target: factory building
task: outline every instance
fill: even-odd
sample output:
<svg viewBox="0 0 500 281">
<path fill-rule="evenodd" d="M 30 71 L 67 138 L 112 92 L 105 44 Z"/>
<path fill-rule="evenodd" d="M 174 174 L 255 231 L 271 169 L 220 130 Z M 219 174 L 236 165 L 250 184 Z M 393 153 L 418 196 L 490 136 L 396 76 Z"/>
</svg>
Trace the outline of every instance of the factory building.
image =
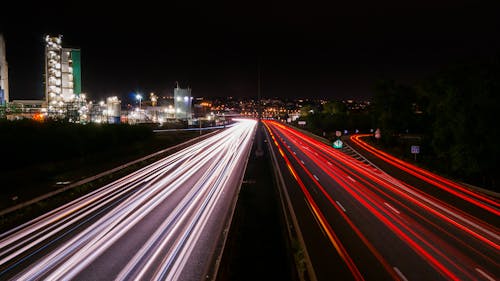
<svg viewBox="0 0 500 281">
<path fill-rule="evenodd" d="M 191 88 L 184 89 L 180 88 L 178 82 L 177 85 L 175 89 L 174 90 L 174 99 L 175 115 L 176 119 L 185 120 L 191 120 L 192 118 L 192 101 L 193 99 L 191 95 Z"/>
<path fill-rule="evenodd" d="M 69 111 L 78 111 L 82 102 L 80 94 L 81 92 L 81 62 L 79 49 L 65 48 L 62 47 L 62 35 L 55 37 L 47 35 L 45 39 L 45 97 L 47 105 L 47 112 L 50 118 L 66 118 Z"/>
</svg>

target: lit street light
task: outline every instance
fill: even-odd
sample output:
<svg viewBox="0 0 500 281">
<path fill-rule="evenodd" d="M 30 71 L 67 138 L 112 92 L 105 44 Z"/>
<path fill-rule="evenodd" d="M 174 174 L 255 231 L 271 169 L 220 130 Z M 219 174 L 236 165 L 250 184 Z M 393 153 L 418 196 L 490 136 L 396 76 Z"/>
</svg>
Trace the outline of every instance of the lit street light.
<svg viewBox="0 0 500 281">
<path fill-rule="evenodd" d="M 141 109 L 141 105 L 142 95 L 138 94 L 136 96 L 137 101 L 138 99 L 139 101 L 139 109 Z"/>
</svg>

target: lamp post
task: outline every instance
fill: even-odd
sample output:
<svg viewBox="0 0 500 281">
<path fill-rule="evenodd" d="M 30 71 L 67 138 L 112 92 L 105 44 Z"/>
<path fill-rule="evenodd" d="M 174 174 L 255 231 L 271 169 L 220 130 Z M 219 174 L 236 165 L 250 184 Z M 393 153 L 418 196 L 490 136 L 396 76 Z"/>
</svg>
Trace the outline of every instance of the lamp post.
<svg viewBox="0 0 500 281">
<path fill-rule="evenodd" d="M 139 109 L 141 109 L 141 105 L 142 95 L 138 94 L 136 96 L 137 101 L 138 99 L 139 101 Z"/>
</svg>

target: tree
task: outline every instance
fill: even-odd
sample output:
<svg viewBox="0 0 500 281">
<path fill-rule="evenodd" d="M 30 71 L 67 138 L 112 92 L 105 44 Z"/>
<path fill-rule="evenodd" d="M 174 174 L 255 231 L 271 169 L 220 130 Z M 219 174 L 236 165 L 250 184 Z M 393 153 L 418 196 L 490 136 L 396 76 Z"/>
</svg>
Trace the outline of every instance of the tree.
<svg viewBox="0 0 500 281">
<path fill-rule="evenodd" d="M 384 131 L 386 136 L 389 136 L 401 133 L 405 133 L 413 130 L 416 126 L 415 104 L 417 99 L 415 89 L 412 87 L 399 84 L 392 80 L 391 81 L 384 80 L 376 82 L 374 89 L 374 95 L 373 112 L 375 122 L 374 127 L 380 128 Z"/>
<path fill-rule="evenodd" d="M 499 169 L 496 161 L 500 156 L 500 151 L 498 143 L 499 129 L 497 122 L 499 118 L 500 90 L 500 68 L 497 60 L 492 62 L 467 64 L 454 66 L 421 83 L 418 94 L 428 101 L 426 110 L 432 123 L 432 129 L 430 133 L 431 145 L 441 163 L 445 163 L 450 173 L 463 176 L 467 179 L 476 179 L 489 186 L 498 186 Z"/>
<path fill-rule="evenodd" d="M 343 115 L 347 114 L 347 108 L 345 104 L 339 101 L 329 101 L 324 104 L 323 103 L 323 108 L 322 113 L 333 115 Z"/>
</svg>

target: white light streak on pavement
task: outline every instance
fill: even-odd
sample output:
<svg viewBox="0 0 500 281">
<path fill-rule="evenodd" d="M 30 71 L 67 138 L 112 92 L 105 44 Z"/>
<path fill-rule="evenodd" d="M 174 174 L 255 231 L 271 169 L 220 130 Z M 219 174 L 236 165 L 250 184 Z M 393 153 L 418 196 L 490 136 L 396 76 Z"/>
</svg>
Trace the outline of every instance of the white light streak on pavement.
<svg viewBox="0 0 500 281">
<path fill-rule="evenodd" d="M 223 212 L 226 217 L 236 197 L 256 129 L 256 121 L 241 119 L 237 125 L 137 171 L 21 226 L 0 235 L 0 279 L 4 279 L 3 275 L 16 280 L 56 280 L 85 279 L 86 274 L 103 279 L 126 280 L 172 280 L 185 279 L 187 261 L 192 258 L 195 247 L 204 247 L 197 244 L 201 236 L 213 235 L 215 241 L 223 230 L 211 224 L 220 223 L 224 217 L 217 217 Z M 103 256 L 115 255 L 118 259 L 128 251 L 130 255 L 108 272 L 96 263 Z M 137 228 L 151 218 L 156 218 L 157 223 L 149 231 L 140 232 L 141 244 L 129 249 L 130 239 L 138 235 Z M 206 256 L 196 258 L 207 262 L 214 257 Z M 166 208 L 172 211 L 166 213 L 158 212 Z M 216 229 L 215 234 L 206 232 Z M 91 270 L 97 266 L 100 270 Z M 124 250 L 123 254 L 116 248 Z"/>
</svg>

